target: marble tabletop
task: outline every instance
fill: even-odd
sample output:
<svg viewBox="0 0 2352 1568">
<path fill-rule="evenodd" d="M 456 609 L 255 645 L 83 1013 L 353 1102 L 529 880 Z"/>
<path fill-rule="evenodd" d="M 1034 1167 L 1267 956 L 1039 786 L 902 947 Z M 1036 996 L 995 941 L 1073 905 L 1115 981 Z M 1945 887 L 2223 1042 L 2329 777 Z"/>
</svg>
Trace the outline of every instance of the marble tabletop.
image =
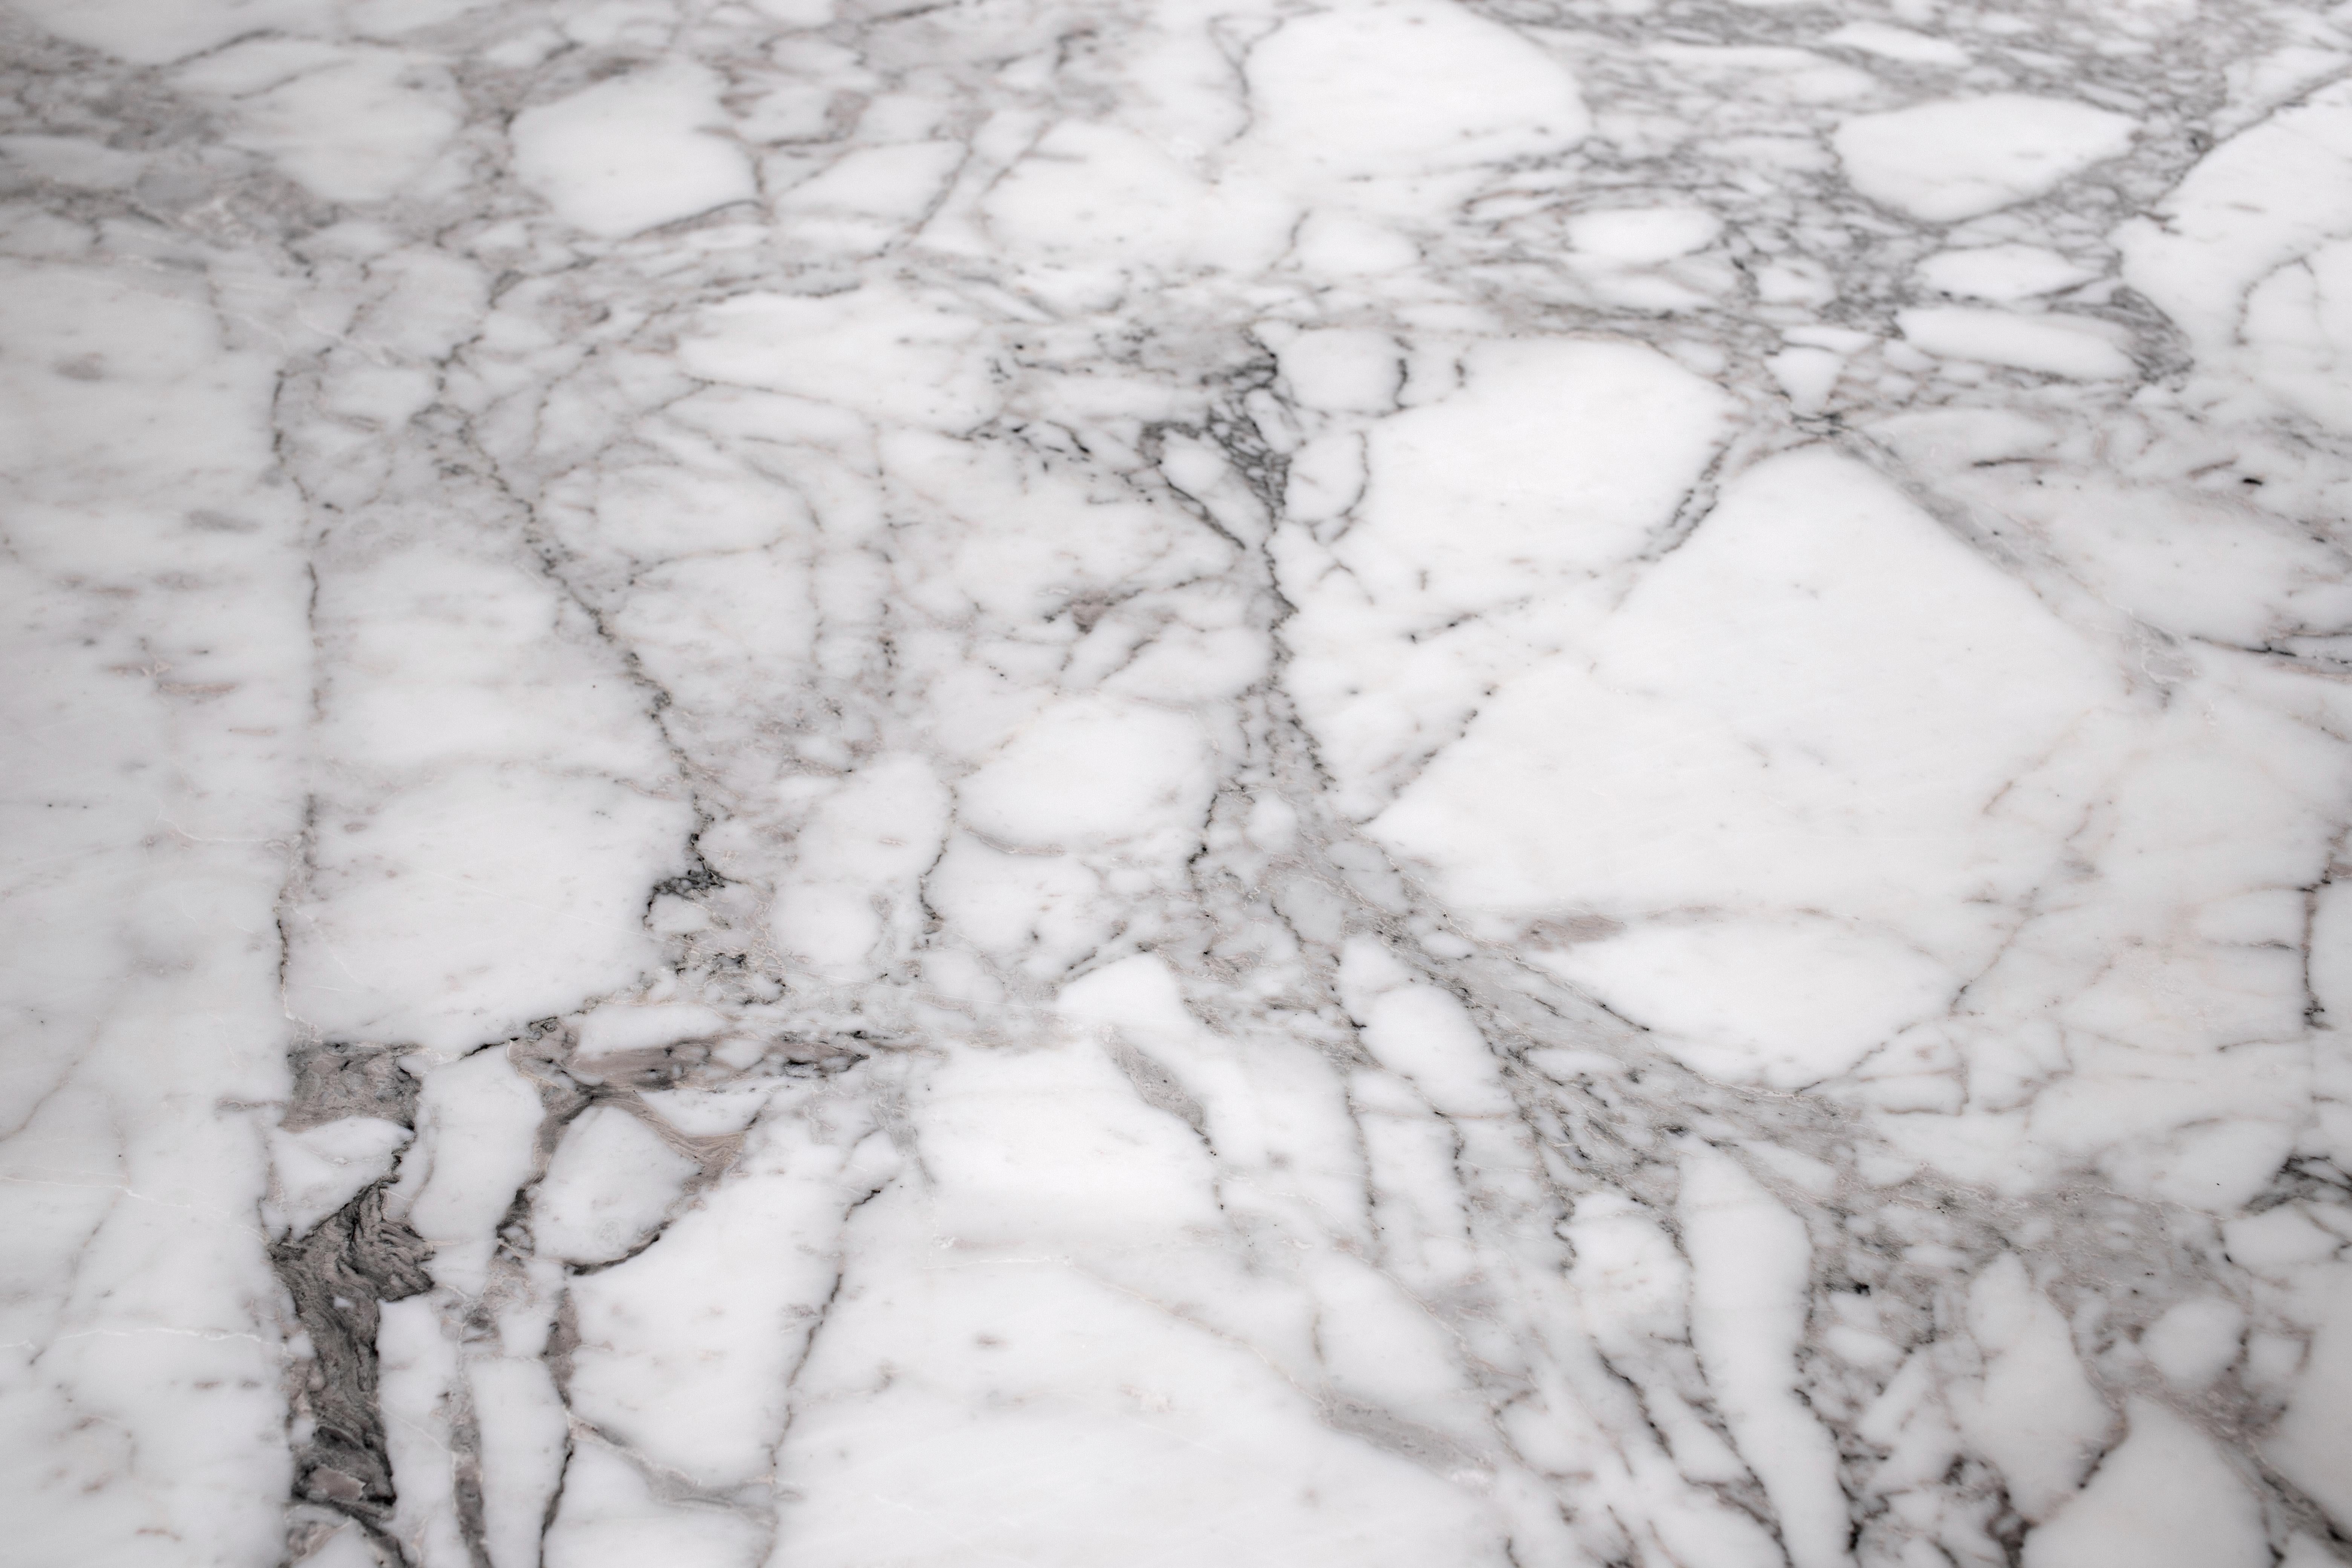
<svg viewBox="0 0 2352 1568">
<path fill-rule="evenodd" d="M 7 598 L 0 1138 L 0 1563 L 45 1568 L 2328 1568 L 2352 1550 L 2352 6 L 2260 0 L 7 0 L 0 23 L 0 574 Z"/>
</svg>

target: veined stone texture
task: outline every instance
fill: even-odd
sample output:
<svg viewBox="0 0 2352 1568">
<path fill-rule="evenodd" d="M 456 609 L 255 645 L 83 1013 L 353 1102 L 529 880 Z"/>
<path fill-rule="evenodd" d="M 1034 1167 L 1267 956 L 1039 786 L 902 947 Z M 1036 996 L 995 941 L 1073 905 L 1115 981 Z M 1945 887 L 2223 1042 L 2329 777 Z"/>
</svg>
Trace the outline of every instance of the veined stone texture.
<svg viewBox="0 0 2352 1568">
<path fill-rule="evenodd" d="M 2352 13 L 2278 0 L 10 0 L 0 15 L 0 577 L 8 603 L 0 972 L 0 1562 L 58 1568 L 2328 1568 L 2352 1543 Z"/>
</svg>

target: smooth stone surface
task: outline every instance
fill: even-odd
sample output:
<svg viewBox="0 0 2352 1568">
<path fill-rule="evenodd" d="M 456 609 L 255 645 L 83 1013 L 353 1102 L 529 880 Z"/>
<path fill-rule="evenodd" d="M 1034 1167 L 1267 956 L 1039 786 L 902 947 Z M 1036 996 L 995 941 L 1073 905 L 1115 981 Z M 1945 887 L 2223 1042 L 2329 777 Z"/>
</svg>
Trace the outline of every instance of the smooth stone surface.
<svg viewBox="0 0 2352 1568">
<path fill-rule="evenodd" d="M 9 603 L 0 1128 L 0 1558 L 26 1568 L 2318 1568 L 2352 1560 L 2352 24 L 2273 0 L 2063 4 L 1054 0 L 14 0 L 0 18 L 0 578 Z"/>
</svg>

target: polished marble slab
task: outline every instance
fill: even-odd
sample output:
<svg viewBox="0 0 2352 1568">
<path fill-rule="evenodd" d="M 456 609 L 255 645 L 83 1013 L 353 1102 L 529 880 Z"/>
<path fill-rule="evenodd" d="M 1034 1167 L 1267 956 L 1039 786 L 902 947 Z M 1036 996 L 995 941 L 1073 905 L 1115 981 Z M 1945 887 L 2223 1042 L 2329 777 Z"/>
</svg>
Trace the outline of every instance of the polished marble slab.
<svg viewBox="0 0 2352 1568">
<path fill-rule="evenodd" d="M 2352 1560 L 2352 11 L 2278 0 L 11 0 L 0 30 L 0 564 L 7 602 L 0 1560 L 26 1568 L 2318 1568 Z"/>
</svg>

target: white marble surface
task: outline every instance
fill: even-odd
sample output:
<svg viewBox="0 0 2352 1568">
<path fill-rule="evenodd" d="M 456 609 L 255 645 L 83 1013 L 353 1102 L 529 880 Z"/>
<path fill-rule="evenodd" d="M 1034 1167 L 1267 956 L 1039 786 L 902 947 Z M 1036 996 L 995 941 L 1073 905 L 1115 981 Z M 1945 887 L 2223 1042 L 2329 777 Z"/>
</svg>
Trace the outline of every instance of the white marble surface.
<svg viewBox="0 0 2352 1568">
<path fill-rule="evenodd" d="M 2352 13 L 2282 1 L 976 0 L 10 0 L 0 49 L 0 567 L 7 600 L 5 1049 L 0 1049 L 0 1560 L 23 1568 L 2327 1568 L 2352 1553 Z"/>
</svg>

